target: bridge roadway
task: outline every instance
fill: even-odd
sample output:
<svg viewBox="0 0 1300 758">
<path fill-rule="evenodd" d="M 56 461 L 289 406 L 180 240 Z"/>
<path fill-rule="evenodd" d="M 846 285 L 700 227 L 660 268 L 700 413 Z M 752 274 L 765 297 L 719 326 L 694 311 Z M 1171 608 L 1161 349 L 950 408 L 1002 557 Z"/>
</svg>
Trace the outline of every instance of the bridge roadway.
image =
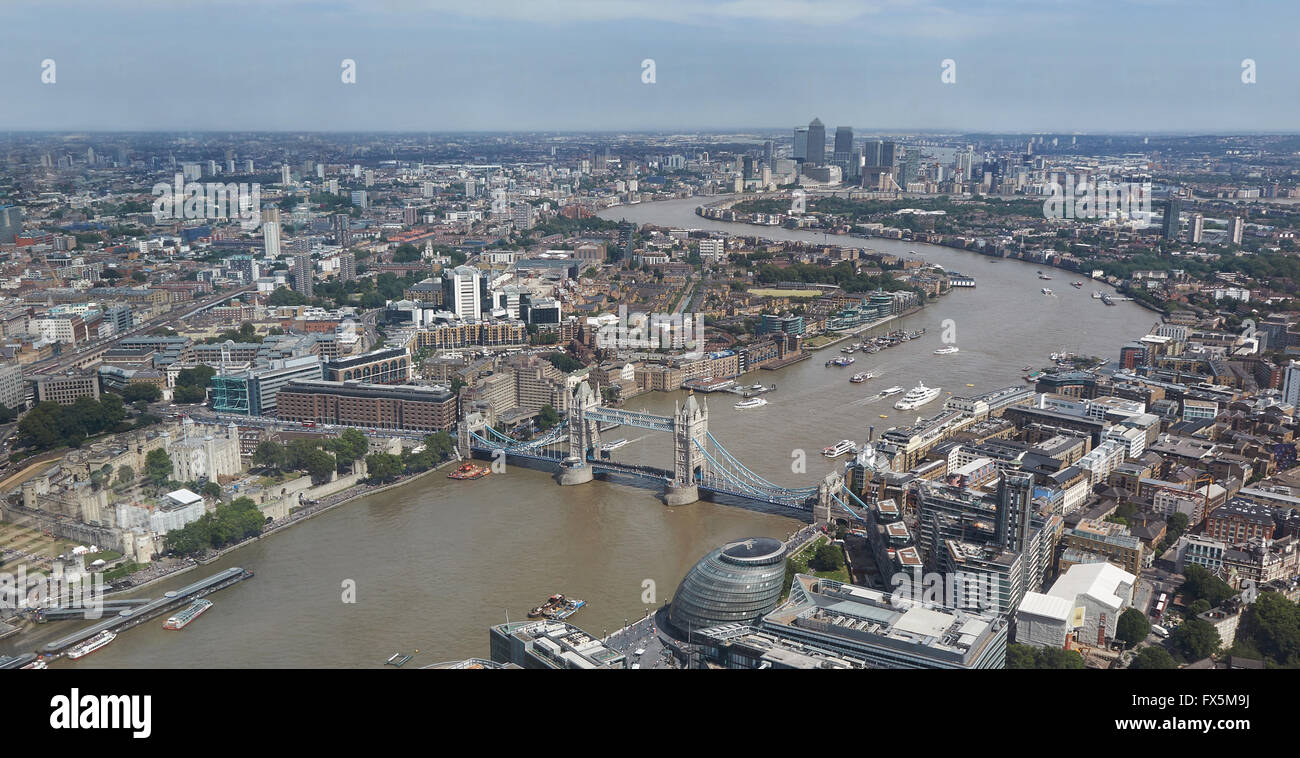
<svg viewBox="0 0 1300 758">
<path fill-rule="evenodd" d="M 124 610 L 84 629 L 49 643 L 41 650 L 44 655 L 56 655 L 76 644 L 106 630 L 118 631 L 134 626 L 173 608 L 240 581 L 252 577 L 252 573 L 238 567 L 232 567 L 175 591 L 165 593 L 164 597 L 149 602 L 137 608 Z"/>
<path fill-rule="evenodd" d="M 723 477 L 709 476 L 696 481 L 699 490 L 801 510 L 811 511 L 811 502 L 793 504 L 782 498 L 757 491 L 757 487 L 746 488 L 731 484 Z M 588 456 L 587 463 L 597 472 L 612 473 L 657 480 L 665 486 L 671 484 L 674 475 L 671 471 L 656 467 L 623 463 L 606 458 L 593 458 Z M 520 457 L 536 461 L 559 462 L 563 456 L 559 453 L 485 446 L 480 443 L 472 446 L 472 451 L 488 458 L 492 458 L 497 450 L 506 450 L 508 456 Z"/>
</svg>

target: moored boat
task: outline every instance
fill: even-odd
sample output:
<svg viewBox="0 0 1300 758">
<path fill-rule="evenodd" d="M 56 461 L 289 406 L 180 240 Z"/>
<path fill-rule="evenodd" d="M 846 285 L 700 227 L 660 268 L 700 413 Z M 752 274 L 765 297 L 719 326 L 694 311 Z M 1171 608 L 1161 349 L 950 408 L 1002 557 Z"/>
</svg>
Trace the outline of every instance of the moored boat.
<svg viewBox="0 0 1300 758">
<path fill-rule="evenodd" d="M 200 598 L 183 610 L 167 619 L 162 627 L 167 630 L 178 630 L 182 629 L 200 615 L 210 609 L 214 604 L 213 602 L 204 598 Z"/>
</svg>

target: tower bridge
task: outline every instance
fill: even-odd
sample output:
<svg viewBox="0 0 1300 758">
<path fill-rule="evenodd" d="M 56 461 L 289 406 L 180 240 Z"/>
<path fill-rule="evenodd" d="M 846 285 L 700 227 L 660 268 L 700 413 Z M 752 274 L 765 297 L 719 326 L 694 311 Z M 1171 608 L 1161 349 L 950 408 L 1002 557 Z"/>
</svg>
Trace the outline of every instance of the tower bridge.
<svg viewBox="0 0 1300 758">
<path fill-rule="evenodd" d="M 560 485 L 573 486 L 591 481 L 597 473 L 616 474 L 641 478 L 662 486 L 665 504 L 682 505 L 698 501 L 702 493 L 719 494 L 809 512 L 815 521 L 829 520 L 832 507 L 858 515 L 847 503 L 854 501 L 865 507 L 845 485 L 843 476 L 834 471 L 818 485 L 793 488 L 775 484 L 753 471 L 728 450 L 708 430 L 708 406 L 700 403 L 692 393 L 676 409 L 672 416 L 604 407 L 585 380 L 574 389 L 567 415 L 556 426 L 530 441 L 519 441 L 494 429 L 489 415 L 470 411 L 461 420 L 458 439 L 461 455 L 523 460 L 550 464 Z M 620 462 L 601 454 L 600 429 L 618 425 L 666 433 L 673 443 L 673 465 L 672 470 Z"/>
</svg>

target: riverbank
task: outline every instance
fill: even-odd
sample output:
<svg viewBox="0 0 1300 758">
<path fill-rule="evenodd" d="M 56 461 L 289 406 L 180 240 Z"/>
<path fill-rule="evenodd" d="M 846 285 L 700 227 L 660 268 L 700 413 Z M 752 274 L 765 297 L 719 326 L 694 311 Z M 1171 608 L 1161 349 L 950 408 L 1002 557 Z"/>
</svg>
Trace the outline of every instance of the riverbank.
<svg viewBox="0 0 1300 758">
<path fill-rule="evenodd" d="M 156 573 L 156 569 L 152 566 L 127 577 L 128 581 L 140 575 L 147 575 L 146 581 L 117 591 L 113 594 L 136 591 L 163 580 L 175 577 L 216 561 L 230 553 L 254 543 L 264 538 L 346 504 L 416 482 L 431 474 L 459 461 L 453 457 L 429 469 L 384 485 L 358 485 L 330 496 L 317 503 L 294 510 L 285 518 L 277 521 L 257 535 L 220 549 L 206 553 L 200 558 L 177 559 L 185 562 L 172 570 Z"/>
</svg>

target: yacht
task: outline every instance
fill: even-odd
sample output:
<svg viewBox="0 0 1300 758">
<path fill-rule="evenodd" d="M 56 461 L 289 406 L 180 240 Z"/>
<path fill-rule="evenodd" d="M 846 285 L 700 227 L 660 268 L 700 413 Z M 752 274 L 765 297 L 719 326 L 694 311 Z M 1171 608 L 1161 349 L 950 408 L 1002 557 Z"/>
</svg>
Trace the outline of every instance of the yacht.
<svg viewBox="0 0 1300 758">
<path fill-rule="evenodd" d="M 769 403 L 766 399 L 759 397 L 751 398 L 739 402 L 734 405 L 734 408 L 739 409 L 746 409 L 759 407 L 767 405 Z"/>
<path fill-rule="evenodd" d="M 874 374 L 871 372 L 860 372 L 850 377 L 850 382 L 855 383 L 862 383 L 869 379 L 874 378 Z"/>
<path fill-rule="evenodd" d="M 941 394 L 941 388 L 937 387 L 931 388 L 925 386 L 923 382 L 919 382 L 917 386 L 908 392 L 905 396 L 895 403 L 895 408 L 901 410 L 910 410 L 918 408 L 935 400 Z"/>
<path fill-rule="evenodd" d="M 854 442 L 850 440 L 842 440 L 834 445 L 823 450 L 823 455 L 829 458 L 835 458 L 845 454 L 851 454 L 856 452 L 856 446 Z"/>
<path fill-rule="evenodd" d="M 900 386 L 893 386 L 882 391 L 881 393 L 882 397 L 891 396 L 903 392 L 904 388 Z"/>
<path fill-rule="evenodd" d="M 949 345 L 942 348 L 934 350 L 934 354 L 939 355 L 943 355 L 955 353 L 959 352 L 959 348 L 954 345 Z"/>
</svg>

